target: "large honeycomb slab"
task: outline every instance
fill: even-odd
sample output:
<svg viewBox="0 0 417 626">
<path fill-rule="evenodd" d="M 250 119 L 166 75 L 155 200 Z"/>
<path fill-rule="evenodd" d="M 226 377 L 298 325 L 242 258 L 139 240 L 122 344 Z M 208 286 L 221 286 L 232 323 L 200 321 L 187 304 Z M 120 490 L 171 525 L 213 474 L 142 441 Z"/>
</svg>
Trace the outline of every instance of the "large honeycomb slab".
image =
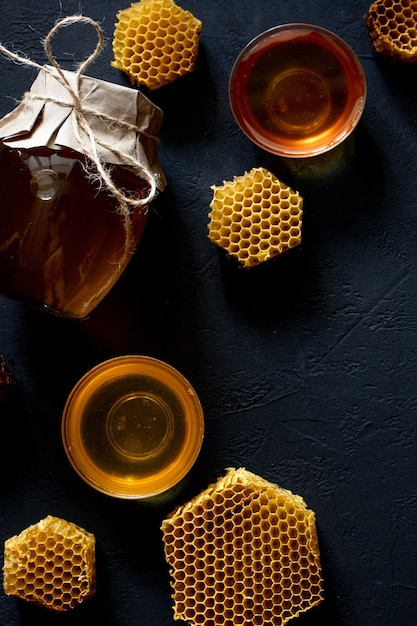
<svg viewBox="0 0 417 626">
<path fill-rule="evenodd" d="M 323 598 L 321 567 L 314 513 L 308 509 L 302 498 L 243 469 L 233 469 L 191 501 L 179 507 L 162 522 L 162 530 L 166 560 L 170 567 L 171 583 L 173 589 L 174 619 L 185 621 L 192 626 L 228 626 L 243 625 L 247 626 L 282 625 L 321 602 Z"/>
<path fill-rule="evenodd" d="M 3 584 L 5 594 L 18 597 L 48 609 L 59 612 L 74 608 L 95 594 L 95 537 L 75 524 L 53 516 L 49 516 L 35 524 L 30 526 L 17 535 L 6 540 L 4 549 Z"/>
<path fill-rule="evenodd" d="M 370 6 L 365 18 L 367 28 L 370 35 L 371 44 L 375 52 L 383 55 L 409 63 L 417 61 L 417 0 L 377 0 Z"/>
<path fill-rule="evenodd" d="M 130 7 L 117 13 L 118 21 L 115 25 L 113 44 L 114 60 L 111 65 L 127 74 L 133 84 L 143 85 L 152 90 L 170 83 L 194 70 L 197 64 L 198 50 L 202 23 L 189 12 L 176 5 L 173 0 L 142 0 L 138 2 L 132 3 Z"/>
<path fill-rule="evenodd" d="M 225 181 L 221 186 L 212 186 L 213 196 L 210 206 L 208 230 L 210 240 L 225 250 L 230 257 L 234 257 L 245 268 L 249 268 L 287 252 L 301 243 L 303 200 L 299 193 L 294 191 L 265 168 L 255 168 L 229 181 Z"/>
</svg>

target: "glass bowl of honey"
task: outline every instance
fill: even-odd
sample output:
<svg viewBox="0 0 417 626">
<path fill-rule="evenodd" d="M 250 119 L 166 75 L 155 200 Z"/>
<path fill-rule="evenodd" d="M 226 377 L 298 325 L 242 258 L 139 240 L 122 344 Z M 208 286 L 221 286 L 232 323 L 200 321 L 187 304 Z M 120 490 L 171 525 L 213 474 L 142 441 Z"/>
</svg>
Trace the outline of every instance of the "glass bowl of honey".
<svg viewBox="0 0 417 626">
<path fill-rule="evenodd" d="M 179 485 L 188 475 L 200 451 L 204 433 L 204 422 L 203 411 L 197 394 L 186 378 L 173 367 L 157 359 L 145 356 L 127 355 L 105 361 L 92 368 L 76 384 L 69 395 L 64 408 L 62 422 L 62 438 L 66 454 L 71 464 L 80 477 L 93 488 L 107 495 L 119 498 L 139 500 L 167 494 Z"/>
<path fill-rule="evenodd" d="M 357 56 L 347 43 L 337 35 L 321 27 L 307 24 L 295 23 L 280 25 L 263 32 L 248 43 L 238 56 L 233 66 L 229 83 L 229 99 L 232 112 L 237 123 L 250 140 L 263 149 L 280 156 L 296 158 L 305 158 L 325 153 L 343 142 L 352 132 L 360 120 L 366 102 L 366 78 L 361 64 Z"/>
</svg>

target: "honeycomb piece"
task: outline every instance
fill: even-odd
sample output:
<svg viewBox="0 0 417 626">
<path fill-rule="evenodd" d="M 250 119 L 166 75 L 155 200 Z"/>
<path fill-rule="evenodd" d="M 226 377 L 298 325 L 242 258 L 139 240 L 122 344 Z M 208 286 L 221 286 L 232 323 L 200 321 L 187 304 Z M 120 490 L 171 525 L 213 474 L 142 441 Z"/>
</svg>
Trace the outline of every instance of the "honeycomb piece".
<svg viewBox="0 0 417 626">
<path fill-rule="evenodd" d="M 280 626 L 321 602 L 323 598 L 320 558 L 314 515 L 302 498 L 243 469 L 230 468 L 225 475 L 192 500 L 178 508 L 162 522 L 162 528 L 165 556 L 170 569 L 174 606 L 174 619 L 186 621 L 190 625 L 216 626 L 220 624 L 258 626 L 269 624 Z"/>
<path fill-rule="evenodd" d="M 250 172 L 226 182 L 221 186 L 212 186 L 214 193 L 210 206 L 211 210 L 209 214 L 210 221 L 208 225 L 210 241 L 225 249 L 229 256 L 236 258 L 243 267 L 248 268 L 252 267 L 288 251 L 301 243 L 301 235 L 303 200 L 301 196 L 279 180 L 270 172 L 263 168 L 253 168 Z"/>
<path fill-rule="evenodd" d="M 4 553 L 3 586 L 6 594 L 18 597 L 54 611 L 61 612 L 75 607 L 95 594 L 95 540 L 94 536 L 73 523 L 48 515 L 46 518 L 27 528 L 18 535 L 6 540 Z"/>
<path fill-rule="evenodd" d="M 417 61 L 417 0 L 377 0 L 370 6 L 365 18 L 367 28 L 370 35 L 371 44 L 375 52 L 408 63 Z"/>
<path fill-rule="evenodd" d="M 124 10 L 118 12 L 113 42 L 114 60 L 111 65 L 127 74 L 132 84 L 144 85 L 153 90 L 165 85 L 194 70 L 196 66 L 202 23 L 189 12 L 177 6 L 173 0 L 140 0 Z"/>
</svg>

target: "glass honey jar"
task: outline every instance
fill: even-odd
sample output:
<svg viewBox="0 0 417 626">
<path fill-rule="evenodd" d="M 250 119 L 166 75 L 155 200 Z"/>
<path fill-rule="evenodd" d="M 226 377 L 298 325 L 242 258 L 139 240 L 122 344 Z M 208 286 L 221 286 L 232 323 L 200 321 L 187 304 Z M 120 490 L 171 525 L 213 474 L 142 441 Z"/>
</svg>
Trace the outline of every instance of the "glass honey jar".
<svg viewBox="0 0 417 626">
<path fill-rule="evenodd" d="M 157 136 L 162 120 L 162 112 L 137 90 L 82 75 L 79 85 L 78 112 L 68 94 L 77 82 L 74 73 L 62 70 L 58 76 L 53 68 L 45 67 L 39 74 L 23 102 L 0 122 L 0 293 L 19 301 L 67 317 L 82 318 L 87 316 L 109 291 L 126 267 L 143 233 L 152 197 L 164 188 L 165 180 L 157 154 Z M 100 165 L 110 178 L 112 184 L 127 200 L 138 199 L 137 204 L 127 204 L 120 212 L 120 201 L 108 188 L 91 160 L 91 153 L 96 154 Z M 91 134 L 96 145 L 91 146 Z M 83 124 L 79 125 L 81 112 Z"/>
</svg>

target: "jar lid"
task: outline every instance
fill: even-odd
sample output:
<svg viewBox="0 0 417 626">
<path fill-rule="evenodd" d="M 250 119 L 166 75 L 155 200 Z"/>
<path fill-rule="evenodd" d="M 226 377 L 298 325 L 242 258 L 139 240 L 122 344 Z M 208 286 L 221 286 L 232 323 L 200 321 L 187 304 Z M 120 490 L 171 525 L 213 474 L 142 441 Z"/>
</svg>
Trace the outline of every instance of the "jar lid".
<svg viewBox="0 0 417 626">
<path fill-rule="evenodd" d="M 155 496 L 167 491 L 179 483 L 188 473 L 200 452 L 204 431 L 204 418 L 199 398 L 190 383 L 173 367 L 159 360 L 149 357 L 132 355 L 113 358 L 94 367 L 82 377 L 72 390 L 64 407 L 62 423 L 62 435 L 64 447 L 69 460 L 76 472 L 92 487 L 105 494 L 124 499 L 140 499 Z"/>
</svg>

